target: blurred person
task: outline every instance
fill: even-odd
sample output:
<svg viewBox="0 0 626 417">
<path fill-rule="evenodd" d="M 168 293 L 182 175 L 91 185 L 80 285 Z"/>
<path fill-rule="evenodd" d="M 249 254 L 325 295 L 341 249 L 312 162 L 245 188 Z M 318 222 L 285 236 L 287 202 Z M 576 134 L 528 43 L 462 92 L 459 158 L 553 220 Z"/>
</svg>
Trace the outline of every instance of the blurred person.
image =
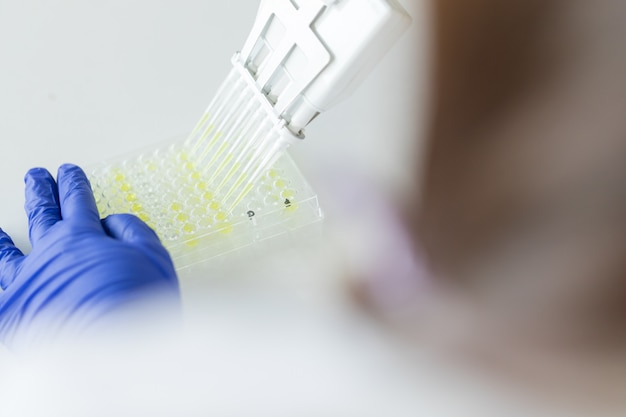
<svg viewBox="0 0 626 417">
<path fill-rule="evenodd" d="M 392 322 L 424 341 L 511 382 L 523 384 L 533 392 L 574 404 L 587 403 L 599 408 L 626 407 L 626 162 L 626 11 L 626 2 L 618 0 L 585 1 L 539 0 L 438 0 L 434 2 L 435 32 L 431 117 L 421 166 L 416 167 L 419 193 L 413 194 L 403 217 L 420 258 L 431 274 L 428 288 L 397 279 L 396 304 L 389 300 L 389 275 L 369 284 L 368 301 L 374 303 Z M 417 296 L 408 300 L 408 288 Z"/>
</svg>

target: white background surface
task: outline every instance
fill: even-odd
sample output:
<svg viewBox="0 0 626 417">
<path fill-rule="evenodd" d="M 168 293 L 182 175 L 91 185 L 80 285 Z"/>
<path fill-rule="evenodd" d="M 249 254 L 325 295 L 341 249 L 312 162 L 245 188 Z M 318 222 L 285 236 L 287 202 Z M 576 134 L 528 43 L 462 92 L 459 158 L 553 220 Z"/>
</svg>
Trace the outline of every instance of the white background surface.
<svg viewBox="0 0 626 417">
<path fill-rule="evenodd" d="M 111 381 L 106 403 L 99 404 L 101 380 L 82 374 L 93 364 L 75 363 L 73 355 L 51 368 L 49 376 L 56 376 L 59 367 L 70 385 L 59 385 L 36 371 L 32 374 L 18 369 L 7 382 L 11 401 L 3 406 L 41 415 L 77 415 L 142 415 L 141 410 L 156 415 L 201 415 L 210 409 L 225 415 L 415 415 L 414 410 L 424 410 L 426 415 L 455 415 L 459 405 L 477 404 L 464 383 L 453 389 L 443 369 L 402 356 L 403 349 L 351 306 L 346 295 L 344 276 L 370 273 L 378 255 L 390 249 L 382 235 L 390 233 L 381 191 L 403 197 L 411 186 L 412 164 L 424 116 L 429 13 L 421 1 L 403 1 L 415 23 L 353 96 L 316 120 L 307 130 L 307 139 L 291 153 L 319 195 L 328 217 L 324 238 L 287 254 L 277 253 L 231 265 L 195 269 L 181 274 L 184 305 L 195 326 L 195 350 L 171 363 L 167 358 L 159 372 L 135 361 L 124 376 L 117 373 L 118 355 L 97 365 Z M 0 0 L 0 224 L 22 249 L 28 250 L 27 224 L 23 210 L 23 176 L 30 167 L 43 166 L 54 172 L 60 163 L 71 162 L 85 166 L 188 133 L 230 68 L 230 56 L 243 45 L 256 13 L 257 0 L 202 1 L 130 0 Z M 450 391 L 466 393 L 452 404 L 445 399 Z M 132 382 L 134 397 L 127 394 Z"/>
<path fill-rule="evenodd" d="M 183 296 L 191 331 L 185 346 L 125 353 L 104 351 L 97 362 L 69 353 L 56 362 L 0 371 L 0 415 L 134 415 L 273 415 L 391 416 L 498 415 L 511 410 L 505 397 L 497 396 L 450 369 L 401 344 L 353 306 L 347 295 L 346 277 L 391 273 L 383 267 L 403 265 L 402 247 L 387 208 L 388 196 L 405 198 L 412 186 L 413 164 L 425 116 L 427 52 L 430 18 L 424 0 L 403 0 L 415 23 L 354 95 L 318 119 L 307 129 L 307 139 L 290 152 L 318 193 L 327 217 L 323 238 L 290 250 L 242 260 L 238 263 L 198 268 L 180 274 Z M 60 163 L 71 162 L 86 166 L 185 134 L 192 128 L 230 68 L 230 56 L 242 46 L 256 14 L 257 0 L 19 0 L 0 0 L 0 226 L 12 235 L 18 246 L 28 251 L 27 223 L 23 210 L 23 176 L 30 167 L 43 166 L 54 172 Z"/>
<path fill-rule="evenodd" d="M 0 224 L 22 246 L 28 246 L 23 205 L 22 177 L 31 166 L 44 166 L 54 173 L 60 163 L 69 162 L 86 165 L 185 134 L 192 128 L 228 71 L 232 54 L 242 46 L 254 19 L 258 0 L 108 1 L 104 2 L 73 0 L 34 0 L 16 1 L 0 0 L 0 135 L 2 160 L 0 166 Z M 417 42 L 419 34 L 426 31 L 421 2 L 406 0 L 405 5 L 416 21 L 411 30 L 391 52 L 357 93 L 317 120 L 308 131 L 308 139 L 293 151 L 306 176 L 315 184 L 323 180 L 317 178 L 326 167 L 343 166 L 347 171 L 360 170 L 378 181 L 395 185 L 407 177 L 409 158 L 404 150 L 414 145 L 413 121 L 421 117 L 415 106 L 425 90 L 422 79 L 426 67 L 416 58 L 423 53 L 424 41 Z"/>
</svg>

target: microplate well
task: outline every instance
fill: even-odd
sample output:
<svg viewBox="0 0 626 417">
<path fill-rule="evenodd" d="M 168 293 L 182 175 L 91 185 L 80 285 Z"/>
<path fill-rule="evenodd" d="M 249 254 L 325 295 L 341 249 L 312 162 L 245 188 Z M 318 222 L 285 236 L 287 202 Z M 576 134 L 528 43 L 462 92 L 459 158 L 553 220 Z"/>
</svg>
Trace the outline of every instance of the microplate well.
<svg viewBox="0 0 626 417">
<path fill-rule="evenodd" d="M 101 217 L 117 213 L 130 213 L 139 217 L 155 230 L 164 245 L 169 251 L 178 270 L 239 249 L 273 239 L 291 237 L 294 231 L 321 221 L 322 215 L 316 195 L 286 151 L 256 182 L 240 203 L 229 212 L 208 185 L 207 174 L 197 167 L 186 148 L 185 142 L 179 141 L 151 149 L 142 151 L 95 166 L 89 176 Z"/>
</svg>

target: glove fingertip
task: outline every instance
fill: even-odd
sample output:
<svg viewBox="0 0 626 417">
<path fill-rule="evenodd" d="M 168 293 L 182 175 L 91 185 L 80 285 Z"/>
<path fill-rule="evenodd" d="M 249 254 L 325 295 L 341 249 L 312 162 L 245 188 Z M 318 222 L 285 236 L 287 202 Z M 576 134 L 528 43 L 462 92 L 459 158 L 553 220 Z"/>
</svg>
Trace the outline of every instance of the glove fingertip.
<svg viewBox="0 0 626 417">
<path fill-rule="evenodd" d="M 35 168 L 30 168 L 26 173 L 24 177 L 24 182 L 27 183 L 32 179 L 40 179 L 44 178 L 54 180 L 53 176 L 52 176 L 48 170 L 42 167 L 33 167 Z"/>
<path fill-rule="evenodd" d="M 25 185 L 25 202 L 24 207 L 28 218 L 29 228 L 29 237 L 33 245 L 57 222 L 61 219 L 57 184 L 49 171 L 44 168 L 37 167 L 29 169 L 24 177 Z"/>
<path fill-rule="evenodd" d="M 65 163 L 61 165 L 60 165 L 58 169 L 58 174 L 59 176 L 64 175 L 66 175 L 72 171 L 77 174 L 85 177 L 86 179 L 86 175 L 82 169 L 77 165 L 69 163 Z"/>
<path fill-rule="evenodd" d="M 159 237 L 147 224 L 137 217 L 131 214 L 115 214 L 109 216 L 102 220 L 102 224 L 107 234 L 119 240 L 127 242 L 146 241 L 153 242 L 161 244 Z"/>
<path fill-rule="evenodd" d="M 100 217 L 91 186 L 86 173 L 77 165 L 66 163 L 59 167 L 57 176 L 58 182 L 60 205 L 61 213 L 64 219 L 70 220 L 91 226 L 96 230 L 101 231 L 100 226 Z"/>
<path fill-rule="evenodd" d="M 9 235 L 0 228 L 0 288 L 5 291 L 14 280 L 16 275 L 16 272 L 24 256 L 22 252 L 17 248 Z"/>
</svg>

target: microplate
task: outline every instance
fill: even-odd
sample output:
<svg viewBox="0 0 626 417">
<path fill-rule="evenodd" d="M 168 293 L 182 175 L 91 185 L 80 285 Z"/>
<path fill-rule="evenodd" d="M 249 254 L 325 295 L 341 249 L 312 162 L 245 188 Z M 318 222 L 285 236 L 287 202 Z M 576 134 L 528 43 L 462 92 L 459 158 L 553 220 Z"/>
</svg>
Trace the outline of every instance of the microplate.
<svg viewBox="0 0 626 417">
<path fill-rule="evenodd" d="M 142 219 L 154 230 L 170 253 L 177 269 L 185 268 L 194 264 L 207 261 L 252 245 L 258 245 L 277 238 L 293 238 L 296 231 L 319 222 L 323 217 L 316 194 L 306 180 L 288 153 L 284 152 L 275 162 L 254 184 L 252 188 L 232 211 L 226 210 L 219 198 L 208 186 L 207 173 L 197 167 L 191 158 L 185 141 L 175 141 L 164 145 L 141 151 L 94 166 L 89 175 L 99 212 L 102 217 L 117 213 L 131 213 Z"/>
</svg>

